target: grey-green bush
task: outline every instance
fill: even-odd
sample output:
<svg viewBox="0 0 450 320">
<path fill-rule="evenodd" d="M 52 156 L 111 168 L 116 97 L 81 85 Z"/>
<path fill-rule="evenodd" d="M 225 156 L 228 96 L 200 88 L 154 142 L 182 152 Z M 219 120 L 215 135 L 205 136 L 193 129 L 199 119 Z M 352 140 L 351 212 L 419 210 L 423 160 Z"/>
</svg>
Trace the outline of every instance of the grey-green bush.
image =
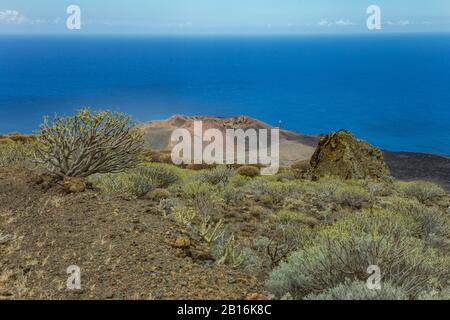
<svg viewBox="0 0 450 320">
<path fill-rule="evenodd" d="M 106 194 L 111 194 L 124 195 L 128 197 L 138 198 L 142 197 L 151 191 L 160 188 L 166 188 L 175 183 L 180 179 L 174 170 L 162 164 L 157 164 L 155 165 L 138 167 L 121 173 L 97 175 L 90 178 L 96 187 Z"/>
<path fill-rule="evenodd" d="M 445 194 L 445 192 L 442 187 L 430 182 L 420 181 L 414 182 L 404 182 L 398 183 L 400 190 L 404 195 L 414 197 L 420 201 L 425 202 L 430 201 Z"/>
<path fill-rule="evenodd" d="M 228 184 L 230 178 L 234 176 L 234 170 L 225 166 L 220 166 L 213 169 L 205 170 L 201 171 L 195 178 L 195 180 L 196 180 L 214 185 L 220 185 L 224 186 Z"/>
<path fill-rule="evenodd" d="M 94 186 L 106 194 L 115 195 L 119 195 L 134 198 L 139 198 L 147 194 L 148 192 L 157 188 L 157 184 L 146 176 L 139 173 L 139 171 L 132 170 L 127 172 L 114 174 L 105 174 L 93 177 L 89 179 L 93 182 Z"/>
<path fill-rule="evenodd" d="M 214 212 L 218 210 L 219 206 L 223 200 L 220 196 L 221 193 L 218 187 L 204 182 L 198 181 L 194 181 L 187 184 L 182 187 L 182 193 L 183 197 L 189 205 L 195 208 L 199 212 L 202 217 L 207 218 L 213 214 Z"/>
<path fill-rule="evenodd" d="M 337 189 L 335 196 L 336 201 L 340 204 L 346 206 L 356 209 L 360 209 L 365 202 L 369 201 L 370 195 L 368 191 L 361 187 L 357 186 L 344 186 Z"/>
<path fill-rule="evenodd" d="M 157 188 L 167 188 L 173 184 L 177 183 L 180 179 L 177 173 L 171 168 L 167 165 L 163 164 L 151 164 L 153 165 L 139 167 L 135 169 L 138 174 L 145 177 L 149 180 L 153 181 Z"/>
<path fill-rule="evenodd" d="M 292 182 L 285 182 L 287 183 L 269 181 L 269 182 L 262 179 L 258 179 L 253 182 L 247 187 L 250 192 L 259 197 L 264 196 L 268 196 L 272 199 L 275 204 L 280 204 L 286 199 L 290 197 L 294 197 L 299 195 L 301 191 L 299 187 L 296 183 Z"/>
<path fill-rule="evenodd" d="M 245 196 L 244 192 L 237 188 L 230 186 L 226 186 L 223 191 L 223 198 L 226 204 L 233 204 L 238 203 L 243 200 Z"/>
<path fill-rule="evenodd" d="M 383 283 L 381 290 L 372 290 L 368 288 L 365 282 L 359 281 L 354 281 L 356 282 L 342 284 L 318 294 L 310 294 L 305 297 L 304 300 L 406 300 L 408 299 L 407 295 L 403 289 L 392 285 L 389 283 Z"/>
<path fill-rule="evenodd" d="M 395 286 L 402 287 L 408 296 L 413 298 L 422 292 L 429 291 L 433 285 L 444 284 L 448 279 L 448 260 L 441 259 L 434 251 L 425 249 L 422 241 L 400 235 L 391 235 L 375 236 L 367 234 L 359 236 L 342 237 L 324 236 L 315 240 L 315 244 L 303 250 L 294 252 L 286 261 L 272 271 L 266 283 L 267 288 L 280 298 L 288 293 L 298 300 L 309 294 L 324 292 L 348 281 L 365 281 L 368 276 L 366 272 L 368 266 L 377 265 L 381 268 L 384 281 L 390 282 Z"/>
<path fill-rule="evenodd" d="M 82 109 L 72 116 L 57 116 L 49 123 L 47 116 L 41 125 L 35 150 L 35 161 L 50 173 L 62 178 L 66 176 L 73 177 L 87 177 L 93 174 L 110 173 L 120 172 L 136 166 L 143 151 L 143 133 L 132 125 L 131 118 L 122 113 L 106 111 L 92 112 L 88 109 Z"/>
<path fill-rule="evenodd" d="M 411 217 L 414 219 L 422 238 L 435 247 L 445 249 L 443 250 L 450 248 L 450 217 L 437 207 L 431 207 L 423 204 L 414 199 L 406 199 L 397 197 L 393 197 L 390 202 L 388 202 L 386 206 L 397 212 L 399 212 L 406 216 Z"/>
</svg>

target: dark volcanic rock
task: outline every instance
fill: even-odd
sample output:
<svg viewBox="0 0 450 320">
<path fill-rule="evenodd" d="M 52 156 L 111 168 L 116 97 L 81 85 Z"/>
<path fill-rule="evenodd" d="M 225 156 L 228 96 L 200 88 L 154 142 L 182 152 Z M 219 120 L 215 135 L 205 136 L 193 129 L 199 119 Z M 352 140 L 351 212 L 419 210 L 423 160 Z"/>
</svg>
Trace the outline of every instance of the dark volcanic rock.
<svg viewBox="0 0 450 320">
<path fill-rule="evenodd" d="M 384 151 L 384 158 L 391 171 L 393 177 L 403 180 L 424 180 L 434 182 L 439 184 L 447 190 L 450 190 L 450 157 L 447 156 L 421 153 L 401 152 L 392 152 Z"/>
<path fill-rule="evenodd" d="M 327 175 L 333 175 L 348 179 L 380 178 L 389 175 L 389 170 L 384 161 L 381 150 L 364 141 L 355 138 L 352 133 L 346 130 L 342 130 L 338 132 L 333 132 L 322 138 L 315 152 L 312 157 L 310 162 L 312 169 L 313 176 L 317 177 Z"/>
</svg>

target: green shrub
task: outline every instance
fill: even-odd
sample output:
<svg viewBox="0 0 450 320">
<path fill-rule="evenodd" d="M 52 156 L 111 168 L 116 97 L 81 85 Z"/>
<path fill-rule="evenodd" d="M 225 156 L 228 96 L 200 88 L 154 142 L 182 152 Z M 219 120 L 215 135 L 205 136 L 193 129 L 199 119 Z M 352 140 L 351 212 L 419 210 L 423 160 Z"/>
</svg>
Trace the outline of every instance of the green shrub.
<svg viewBox="0 0 450 320">
<path fill-rule="evenodd" d="M 255 251 L 248 247 L 246 247 L 242 249 L 243 262 L 240 266 L 240 267 L 243 271 L 258 276 L 262 271 L 264 263 L 261 258 Z"/>
<path fill-rule="evenodd" d="M 419 228 L 421 237 L 428 240 L 435 239 L 432 241 L 436 242 L 440 238 L 444 242 L 450 238 L 450 217 L 442 212 L 438 207 L 428 207 L 413 199 L 406 199 L 395 197 L 391 197 L 386 205 L 394 210 L 401 213 L 406 216 L 412 217 L 418 226 Z"/>
<path fill-rule="evenodd" d="M 180 178 L 176 171 L 170 165 L 160 164 L 152 164 L 136 168 L 135 171 L 139 173 L 139 174 L 147 179 L 152 181 L 158 188 L 167 188 L 172 185 L 180 181 Z"/>
<path fill-rule="evenodd" d="M 417 199 L 404 198 L 397 196 L 391 196 L 383 199 L 381 205 L 386 208 L 407 215 L 414 215 L 417 211 L 421 211 L 424 207 L 424 205 L 420 203 Z"/>
<path fill-rule="evenodd" d="M 449 217 L 443 214 L 438 208 L 432 207 L 428 207 L 413 213 L 415 219 L 421 228 L 422 234 L 425 238 L 429 238 L 433 236 L 448 238 L 450 237 L 450 224 Z"/>
<path fill-rule="evenodd" d="M 227 166 L 220 166 L 213 169 L 201 171 L 195 178 L 195 180 L 196 180 L 213 185 L 219 185 L 219 184 L 223 186 L 227 185 L 229 180 L 234 174 L 234 170 L 226 167 Z"/>
<path fill-rule="evenodd" d="M 248 177 L 253 178 L 260 175 L 260 170 L 258 167 L 252 166 L 242 166 L 237 169 L 236 173 L 239 175 Z"/>
<path fill-rule="evenodd" d="M 229 183 L 232 187 L 239 188 L 243 188 L 253 181 L 252 178 L 247 177 L 239 175 L 234 175 L 236 176 L 231 177 L 229 181 Z"/>
<path fill-rule="evenodd" d="M 226 264 L 233 268 L 239 268 L 244 262 L 245 257 L 240 245 L 235 239 L 234 235 L 231 235 L 229 238 L 222 237 L 220 242 L 217 246 L 216 250 L 217 254 L 216 263 L 220 265 Z"/>
<path fill-rule="evenodd" d="M 279 204 L 283 202 L 286 198 L 298 196 L 300 193 L 300 189 L 296 183 L 290 182 L 285 183 L 281 182 L 276 182 L 268 181 L 261 179 L 256 180 L 248 186 L 249 192 L 252 192 L 255 196 L 259 197 L 264 196 L 270 196 L 272 200 L 275 204 Z"/>
<path fill-rule="evenodd" d="M 222 237 L 224 233 L 223 228 L 223 222 L 224 221 L 220 220 L 216 223 L 215 224 L 210 221 L 210 218 L 203 218 L 201 221 L 200 225 L 198 227 L 198 231 L 203 240 L 207 243 L 211 245 L 217 240 L 221 237 Z"/>
<path fill-rule="evenodd" d="M 94 174 L 122 172 L 137 165 L 142 154 L 144 142 L 142 132 L 133 127 L 130 118 L 124 114 L 105 111 L 93 113 L 88 109 L 81 109 L 73 116 L 62 117 L 56 115 L 51 123 L 45 117 L 43 123 L 40 127 L 38 139 L 36 146 L 36 161 L 52 174 L 61 177 L 87 177 Z"/>
<path fill-rule="evenodd" d="M 195 181 L 188 183 L 182 187 L 182 192 L 183 196 L 189 205 L 193 206 L 204 218 L 211 216 L 214 212 L 218 210 L 222 202 L 221 193 L 218 187 L 210 184 L 199 181 Z"/>
<path fill-rule="evenodd" d="M 278 265 L 283 260 L 293 251 L 310 243 L 311 237 L 311 228 L 307 226 L 291 222 L 280 221 L 272 225 L 268 225 L 265 231 L 269 238 L 267 246 L 264 250 L 266 256 L 265 260 L 270 261 L 270 267 L 273 268 Z"/>
<path fill-rule="evenodd" d="M 352 235 L 369 234 L 377 236 L 387 236 L 401 235 L 407 237 L 418 237 L 420 234 L 420 228 L 414 218 L 391 210 L 381 209 L 365 209 L 365 210 L 349 213 L 333 224 L 321 230 L 321 235 L 324 235 L 336 237 L 351 237 Z"/>
<path fill-rule="evenodd" d="M 337 203 L 346 206 L 356 209 L 360 209 L 364 204 L 370 200 L 370 195 L 364 188 L 354 185 L 344 186 L 340 187 L 336 190 L 335 197 Z"/>
<path fill-rule="evenodd" d="M 273 212 L 271 210 L 266 208 L 262 206 L 257 205 L 253 205 L 248 209 L 250 210 L 250 214 L 251 216 L 257 218 L 261 218 L 269 215 Z"/>
<path fill-rule="evenodd" d="M 274 198 L 269 194 L 261 194 L 263 195 L 258 195 L 255 200 L 256 200 L 262 205 L 269 208 L 273 206 L 274 204 Z"/>
<path fill-rule="evenodd" d="M 303 300 L 407 300 L 408 298 L 403 289 L 394 286 L 388 283 L 383 283 L 381 290 L 374 290 L 368 289 L 366 283 L 361 281 L 354 281 L 356 282 L 341 284 L 334 288 L 325 291 L 319 294 L 311 294 L 306 296 Z"/>
<path fill-rule="evenodd" d="M 173 219 L 178 223 L 185 225 L 189 225 L 193 222 L 196 217 L 196 213 L 193 209 L 185 207 L 173 207 L 171 212 L 172 216 Z"/>
<path fill-rule="evenodd" d="M 3 167 L 11 165 L 15 165 L 20 164 L 27 165 L 31 164 L 33 157 L 33 149 L 35 144 L 32 142 L 28 143 L 14 142 L 12 139 L 8 142 L 0 143 L 0 167 Z"/>
<path fill-rule="evenodd" d="M 366 281 L 367 277 L 366 268 L 371 265 L 378 265 L 381 269 L 383 281 L 388 282 L 397 287 L 402 287 L 408 297 L 413 298 L 435 286 L 439 286 L 448 281 L 448 261 L 438 257 L 434 251 L 425 249 L 423 244 L 420 240 L 399 235 L 391 235 L 375 236 L 367 234 L 359 236 L 340 237 L 324 236 L 316 238 L 313 245 L 303 250 L 294 252 L 286 261 L 272 271 L 266 283 L 267 288 L 279 297 L 290 293 L 294 298 L 300 299 L 311 293 L 319 294 L 348 281 Z"/>
<path fill-rule="evenodd" d="M 258 252 L 262 252 L 266 251 L 266 248 L 270 245 L 271 241 L 272 240 L 265 236 L 258 236 L 254 241 L 254 245 L 256 248 Z"/>
<path fill-rule="evenodd" d="M 390 187 L 384 182 L 369 180 L 361 180 L 359 184 L 368 192 L 371 198 L 371 199 L 375 199 L 376 197 L 385 196 L 392 194 L 392 186 Z"/>
<path fill-rule="evenodd" d="M 298 178 L 296 174 L 293 170 L 285 168 L 280 168 L 280 170 L 274 175 L 264 177 L 269 181 L 280 182 L 287 182 L 297 180 L 297 178 Z"/>
<path fill-rule="evenodd" d="M 343 181 L 338 178 L 334 177 L 327 176 L 329 177 L 324 177 L 317 181 L 313 183 L 309 184 L 303 184 L 303 188 L 305 188 L 305 192 L 314 196 L 316 196 L 327 201 L 331 201 L 335 198 L 335 194 L 338 188 L 343 185 Z"/>
<path fill-rule="evenodd" d="M 173 208 L 179 208 L 184 206 L 183 201 L 177 198 L 168 198 L 160 200 L 159 205 L 158 205 L 160 209 L 162 209 L 165 215 L 167 215 L 171 213 Z"/>
<path fill-rule="evenodd" d="M 445 195 L 445 191 L 439 186 L 435 184 L 430 182 L 420 181 L 414 182 L 403 182 L 397 183 L 399 189 L 402 194 L 409 197 L 414 197 L 423 203 L 428 201 L 432 201 L 438 197 Z"/>
<path fill-rule="evenodd" d="M 156 189 L 159 186 L 153 181 L 148 179 L 147 175 L 142 175 L 139 170 L 130 170 L 130 171 L 121 173 L 111 174 L 104 174 L 90 177 L 90 180 L 96 188 L 98 188 L 102 193 L 113 195 L 119 195 L 134 198 L 139 198 L 145 195 L 152 190 Z"/>
<path fill-rule="evenodd" d="M 223 198 L 226 204 L 235 204 L 240 202 L 244 199 L 245 195 L 244 192 L 237 188 L 230 186 L 226 186 L 223 191 Z"/>
<path fill-rule="evenodd" d="M 301 209 L 305 206 L 305 202 L 304 200 L 300 198 L 296 198 L 288 197 L 283 202 L 283 207 L 284 209 L 297 211 Z"/>
<path fill-rule="evenodd" d="M 121 173 L 96 175 L 90 178 L 94 185 L 103 192 L 107 194 L 123 195 L 128 197 L 139 198 L 158 188 L 165 188 L 178 181 L 179 179 L 178 175 L 168 166 L 159 164 L 155 165 L 138 167 Z"/>
<path fill-rule="evenodd" d="M 319 222 L 316 218 L 309 216 L 301 212 L 295 211 L 286 210 L 282 210 L 277 213 L 276 213 L 275 217 L 277 221 L 288 223 L 291 222 L 304 224 L 313 227 L 318 226 Z"/>
<path fill-rule="evenodd" d="M 299 211 L 327 222 L 329 217 L 333 214 L 333 211 L 337 209 L 336 205 L 323 199 L 313 195 L 305 195 L 300 198 L 286 198 L 283 204 L 283 208 L 287 210 L 294 211 Z"/>
<path fill-rule="evenodd" d="M 147 193 L 146 198 L 149 200 L 159 202 L 164 199 L 167 199 L 171 197 L 171 193 L 166 189 L 157 188 Z"/>
<path fill-rule="evenodd" d="M 420 295 L 418 299 L 421 300 L 446 300 L 446 301 L 450 300 L 450 287 L 448 286 L 439 291 L 437 289 Z"/>
</svg>

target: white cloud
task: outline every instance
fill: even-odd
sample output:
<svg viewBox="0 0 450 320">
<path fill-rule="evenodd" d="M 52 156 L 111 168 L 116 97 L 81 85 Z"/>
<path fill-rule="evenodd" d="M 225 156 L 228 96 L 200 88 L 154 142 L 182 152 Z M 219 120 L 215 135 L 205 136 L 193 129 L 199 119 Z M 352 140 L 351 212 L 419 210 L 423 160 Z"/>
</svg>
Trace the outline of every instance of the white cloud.
<svg viewBox="0 0 450 320">
<path fill-rule="evenodd" d="M 338 26 L 350 26 L 355 25 L 357 24 L 353 22 L 347 19 L 348 20 L 342 20 L 342 19 L 337 21 L 334 23 Z"/>
<path fill-rule="evenodd" d="M 320 26 L 330 26 L 333 24 L 331 23 L 327 20 L 323 19 L 317 24 Z"/>
<path fill-rule="evenodd" d="M 16 10 L 11 10 L 7 9 L 7 10 L 0 11 L 0 23 L 7 24 L 21 24 L 27 22 L 28 20 L 25 16 Z"/>
<path fill-rule="evenodd" d="M 414 24 L 411 21 L 407 20 L 401 20 L 399 21 L 388 21 L 384 22 L 388 25 L 395 26 L 406 26 Z"/>
<path fill-rule="evenodd" d="M 60 17 L 49 20 L 50 19 L 31 19 L 27 17 L 23 14 L 16 10 L 7 9 L 5 10 L 0 10 L 0 24 L 17 24 L 15 25 L 22 24 L 34 25 L 49 24 L 54 24 L 52 25 L 60 24 L 65 21 Z"/>
<path fill-rule="evenodd" d="M 334 22 L 331 22 L 325 19 L 323 19 L 317 24 L 320 26 L 325 27 L 336 26 L 340 27 L 351 26 L 356 25 L 356 23 L 351 21 L 347 19 L 345 20 L 341 19 Z"/>
</svg>

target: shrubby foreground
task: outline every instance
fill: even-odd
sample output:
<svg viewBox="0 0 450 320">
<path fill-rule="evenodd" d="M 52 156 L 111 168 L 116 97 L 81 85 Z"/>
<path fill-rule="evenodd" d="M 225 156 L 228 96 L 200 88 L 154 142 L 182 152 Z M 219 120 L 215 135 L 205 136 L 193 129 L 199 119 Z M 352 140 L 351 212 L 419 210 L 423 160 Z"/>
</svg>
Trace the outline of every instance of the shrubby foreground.
<svg viewBox="0 0 450 320">
<path fill-rule="evenodd" d="M 165 158 L 153 152 L 144 154 L 133 167 L 125 165 L 117 172 L 96 172 L 83 179 L 84 192 L 64 187 L 58 174 L 50 175 L 34 163 L 29 147 L 40 139 L 4 138 L 0 146 L 0 218 L 0 234 L 10 236 L 0 244 L 1 255 L 0 298 L 147 298 L 160 299 L 183 298 L 366 299 L 449 299 L 450 261 L 450 195 L 439 186 L 429 182 L 400 182 L 387 177 L 352 179 L 326 175 L 316 177 L 308 173 L 309 167 L 301 163 L 284 169 L 274 176 L 259 176 L 257 167 L 235 166 L 182 167 L 160 162 Z M 69 292 L 64 286 L 66 266 L 80 264 L 84 281 L 82 292 Z M 368 265 L 379 265 L 382 276 L 382 289 L 374 291 L 365 286 Z"/>
</svg>

